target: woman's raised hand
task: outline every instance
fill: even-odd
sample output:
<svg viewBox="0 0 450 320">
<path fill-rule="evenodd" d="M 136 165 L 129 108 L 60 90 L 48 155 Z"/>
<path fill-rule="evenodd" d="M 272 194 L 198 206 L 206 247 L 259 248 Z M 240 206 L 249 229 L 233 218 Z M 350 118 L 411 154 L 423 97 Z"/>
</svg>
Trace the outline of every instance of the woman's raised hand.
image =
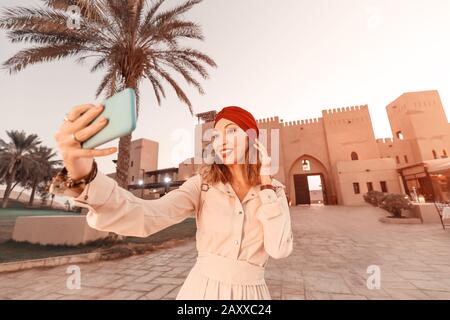
<svg viewBox="0 0 450 320">
<path fill-rule="evenodd" d="M 76 180 L 88 175 L 92 168 L 94 157 L 108 156 L 116 152 L 118 148 L 94 149 L 83 149 L 81 143 L 87 140 L 106 126 L 108 122 L 107 118 L 102 118 L 99 122 L 89 125 L 103 110 L 105 106 L 99 105 L 85 104 L 73 108 L 67 115 L 59 130 L 54 136 L 63 159 L 64 164 L 70 176 Z"/>
<path fill-rule="evenodd" d="M 255 143 L 254 145 L 256 149 L 260 152 L 261 156 L 261 166 L 260 175 L 262 176 L 266 176 L 270 177 L 271 173 L 271 158 L 268 154 L 266 147 L 258 140 L 260 139 L 255 138 Z"/>
</svg>

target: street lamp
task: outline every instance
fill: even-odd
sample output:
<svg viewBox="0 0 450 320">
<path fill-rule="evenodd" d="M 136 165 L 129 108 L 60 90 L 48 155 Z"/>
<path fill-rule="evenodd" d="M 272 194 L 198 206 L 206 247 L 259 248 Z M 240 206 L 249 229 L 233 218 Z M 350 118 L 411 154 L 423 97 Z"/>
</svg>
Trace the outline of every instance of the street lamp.
<svg viewBox="0 0 450 320">
<path fill-rule="evenodd" d="M 168 190 L 168 184 L 173 180 L 169 177 L 167 175 L 164 179 L 165 185 L 166 183 L 165 190 L 165 194 L 167 194 Z"/>
<path fill-rule="evenodd" d="M 144 196 L 144 189 L 145 173 L 145 169 L 139 169 L 143 172 L 142 176 L 142 180 L 140 180 L 141 190 L 141 197 L 143 200 Z"/>
</svg>

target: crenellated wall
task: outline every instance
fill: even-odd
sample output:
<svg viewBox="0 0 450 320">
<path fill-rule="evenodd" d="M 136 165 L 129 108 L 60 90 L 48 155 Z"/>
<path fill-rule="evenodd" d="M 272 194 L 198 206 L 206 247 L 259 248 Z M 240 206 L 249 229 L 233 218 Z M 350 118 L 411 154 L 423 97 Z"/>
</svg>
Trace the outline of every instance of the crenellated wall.
<svg viewBox="0 0 450 320">
<path fill-rule="evenodd" d="M 351 160 L 351 156 L 352 152 L 356 152 L 359 160 L 371 159 L 380 157 L 375 138 L 369 111 L 367 105 L 349 107 L 324 110 L 322 112 L 330 157 L 330 161 L 332 165 L 338 161 L 346 161 Z"/>
</svg>

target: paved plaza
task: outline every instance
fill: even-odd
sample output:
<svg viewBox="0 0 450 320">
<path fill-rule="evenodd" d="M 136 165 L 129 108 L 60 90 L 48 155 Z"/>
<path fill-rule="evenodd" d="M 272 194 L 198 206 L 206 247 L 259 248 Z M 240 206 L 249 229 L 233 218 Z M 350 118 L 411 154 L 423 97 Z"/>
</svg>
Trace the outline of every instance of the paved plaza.
<svg viewBox="0 0 450 320">
<path fill-rule="evenodd" d="M 450 230 L 443 230 L 440 224 L 399 225 L 383 224 L 377 220 L 386 214 L 380 208 L 366 207 L 291 207 L 292 223 L 295 241 L 293 253 L 286 259 L 270 259 L 266 271 L 266 280 L 273 299 L 450 299 Z M 105 261 L 79 265 L 81 272 L 81 289 L 68 289 L 66 283 L 70 274 L 66 273 L 68 265 L 45 269 L 40 268 L 11 273 L 0 273 L 0 299 L 174 299 L 195 261 L 196 253 L 194 240 L 188 240 L 175 247 L 119 260 Z M 371 275 L 367 272 L 368 266 L 378 266 L 380 271 L 380 288 L 371 289 L 367 288 L 367 278 Z"/>
</svg>

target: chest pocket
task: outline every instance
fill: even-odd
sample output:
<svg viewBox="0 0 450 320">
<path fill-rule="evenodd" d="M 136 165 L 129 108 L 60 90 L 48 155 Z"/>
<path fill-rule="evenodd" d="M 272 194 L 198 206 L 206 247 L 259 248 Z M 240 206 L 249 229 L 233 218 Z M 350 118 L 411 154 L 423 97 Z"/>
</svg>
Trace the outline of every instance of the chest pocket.
<svg viewBox="0 0 450 320">
<path fill-rule="evenodd" d="M 233 200 L 231 197 L 223 193 L 223 191 L 219 190 L 207 183 L 202 182 L 199 202 L 199 208 L 196 217 L 196 223 L 197 229 L 201 232 L 229 232 L 229 228 L 232 223 L 232 209 L 230 206 Z"/>
</svg>

